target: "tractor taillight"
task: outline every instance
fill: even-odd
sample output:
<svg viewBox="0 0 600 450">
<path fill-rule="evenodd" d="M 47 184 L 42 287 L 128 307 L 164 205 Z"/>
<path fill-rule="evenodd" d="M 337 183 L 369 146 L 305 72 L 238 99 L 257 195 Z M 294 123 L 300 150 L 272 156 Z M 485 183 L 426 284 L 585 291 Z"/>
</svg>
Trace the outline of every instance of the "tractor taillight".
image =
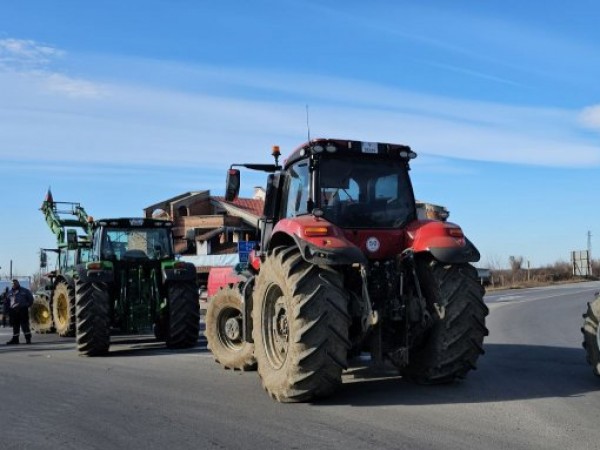
<svg viewBox="0 0 600 450">
<path fill-rule="evenodd" d="M 329 228 L 325 226 L 311 226 L 304 228 L 304 232 L 305 236 L 311 237 L 320 236 L 327 236 L 329 233 Z"/>
<path fill-rule="evenodd" d="M 464 234 L 461 228 L 455 227 L 450 227 L 446 229 L 446 230 L 449 236 L 451 236 L 457 238 L 463 238 L 464 236 Z"/>
<path fill-rule="evenodd" d="M 102 268 L 102 263 L 100 262 L 88 262 L 86 266 L 87 270 L 101 270 Z"/>
</svg>

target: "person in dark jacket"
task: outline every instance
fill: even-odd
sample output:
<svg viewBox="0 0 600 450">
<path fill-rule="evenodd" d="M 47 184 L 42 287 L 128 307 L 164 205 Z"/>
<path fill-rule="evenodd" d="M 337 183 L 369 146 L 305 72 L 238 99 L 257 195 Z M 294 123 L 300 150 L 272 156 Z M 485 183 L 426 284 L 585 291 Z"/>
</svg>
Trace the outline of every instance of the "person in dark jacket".
<svg viewBox="0 0 600 450">
<path fill-rule="evenodd" d="M 22 330 L 27 344 L 31 344 L 31 334 L 29 322 L 29 307 L 31 307 L 33 303 L 33 295 L 28 289 L 21 287 L 19 281 L 15 279 L 12 282 L 12 289 L 8 292 L 9 302 L 9 311 L 11 323 L 13 327 L 13 336 L 11 340 L 7 342 L 7 345 L 14 345 L 19 344 L 19 340 L 20 330 Z"/>
<path fill-rule="evenodd" d="M 2 325 L 5 329 L 6 327 L 8 322 L 9 314 L 9 300 L 8 295 L 9 289 L 7 286 L 4 293 L 0 294 L 0 302 L 2 309 Z"/>
</svg>

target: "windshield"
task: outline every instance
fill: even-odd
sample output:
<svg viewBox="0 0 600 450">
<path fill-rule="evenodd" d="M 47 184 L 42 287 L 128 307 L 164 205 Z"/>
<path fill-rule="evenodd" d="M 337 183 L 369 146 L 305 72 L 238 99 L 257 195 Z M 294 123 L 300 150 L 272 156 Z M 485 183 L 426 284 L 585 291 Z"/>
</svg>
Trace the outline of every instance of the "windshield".
<svg viewBox="0 0 600 450">
<path fill-rule="evenodd" d="M 386 159 L 361 159 L 328 157 L 320 160 L 320 203 L 326 219 L 339 226 L 346 228 L 387 228 L 400 227 L 415 217 L 415 205 L 413 193 L 405 163 L 401 161 Z"/>
<path fill-rule="evenodd" d="M 85 263 L 93 260 L 92 255 L 92 251 L 91 247 L 82 247 L 84 248 L 80 248 L 79 263 Z"/>
<path fill-rule="evenodd" d="M 104 230 L 102 242 L 102 257 L 106 259 L 119 260 L 127 258 L 148 258 L 152 260 L 157 260 L 172 257 L 172 251 L 170 235 L 169 230 L 164 228 L 150 229 L 134 229 L 108 228 Z"/>
</svg>

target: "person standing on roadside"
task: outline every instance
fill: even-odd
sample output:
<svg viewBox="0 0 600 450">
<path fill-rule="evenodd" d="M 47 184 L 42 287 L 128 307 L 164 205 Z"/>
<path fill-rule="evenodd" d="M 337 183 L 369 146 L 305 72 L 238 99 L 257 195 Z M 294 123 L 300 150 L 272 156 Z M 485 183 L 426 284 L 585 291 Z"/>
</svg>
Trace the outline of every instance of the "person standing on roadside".
<svg viewBox="0 0 600 450">
<path fill-rule="evenodd" d="M 15 279 L 12 282 L 12 289 L 8 292 L 9 302 L 9 311 L 11 323 L 13 327 L 13 338 L 5 344 L 10 345 L 14 345 L 19 344 L 20 329 L 24 333 L 27 344 L 31 344 L 31 334 L 29 322 L 29 307 L 31 307 L 33 303 L 33 295 L 28 289 L 21 287 L 19 281 Z"/>
<path fill-rule="evenodd" d="M 7 287 L 6 286 L 5 291 L 0 296 L 2 311 L 2 325 L 5 329 L 6 327 L 8 322 L 9 314 L 9 300 L 8 296 L 9 288 Z"/>
</svg>

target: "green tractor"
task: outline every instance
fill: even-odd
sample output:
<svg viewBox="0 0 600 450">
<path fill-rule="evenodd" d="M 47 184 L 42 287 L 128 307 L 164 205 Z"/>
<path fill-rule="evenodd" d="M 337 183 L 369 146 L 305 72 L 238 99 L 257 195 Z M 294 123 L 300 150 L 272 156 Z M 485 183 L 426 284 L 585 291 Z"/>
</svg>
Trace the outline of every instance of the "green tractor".
<svg viewBox="0 0 600 450">
<path fill-rule="evenodd" d="M 56 237 L 57 248 L 40 250 L 40 269 L 47 269 L 47 252 L 56 254 L 56 268 L 45 275 L 50 280 L 44 287 L 35 292 L 34 302 L 30 310 L 30 320 L 32 331 L 40 333 L 56 332 L 59 336 L 68 337 L 75 336 L 76 321 L 75 316 L 75 302 L 74 283 L 75 267 L 79 264 L 89 261 L 91 249 L 91 240 L 92 228 L 91 219 L 81 205 L 75 202 L 55 202 L 49 189 L 40 209 L 51 231 Z"/>
<path fill-rule="evenodd" d="M 193 264 L 175 260 L 173 251 L 172 222 L 161 220 L 137 218 L 120 218 L 95 221 L 93 225 L 91 261 L 78 265 L 75 278 L 76 318 L 76 338 L 78 351 L 83 355 L 90 356 L 104 355 L 109 351 L 111 330 L 127 333 L 142 333 L 152 331 L 157 339 L 165 341 L 168 348 L 188 348 L 197 344 L 199 336 L 199 302 L 196 281 L 196 272 Z"/>
</svg>

